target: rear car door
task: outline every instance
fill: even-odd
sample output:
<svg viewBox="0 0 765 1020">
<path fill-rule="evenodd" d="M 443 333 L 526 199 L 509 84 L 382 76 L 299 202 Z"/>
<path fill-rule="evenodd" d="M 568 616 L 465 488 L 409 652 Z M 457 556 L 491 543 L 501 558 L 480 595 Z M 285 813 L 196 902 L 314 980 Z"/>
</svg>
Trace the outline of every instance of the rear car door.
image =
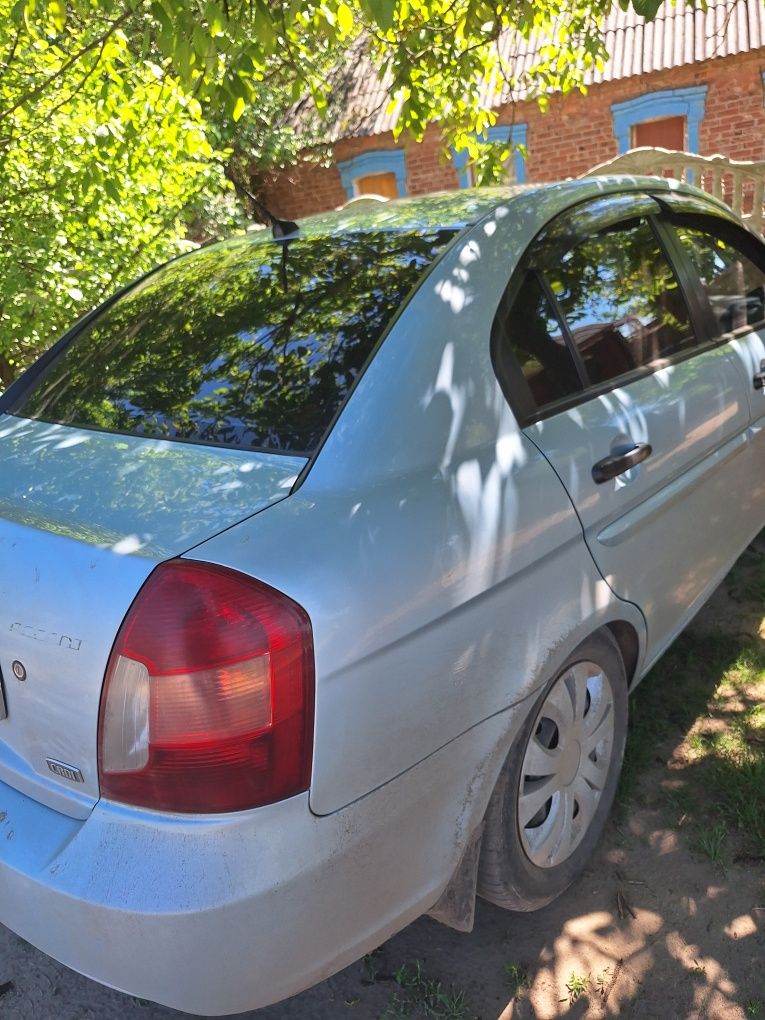
<svg viewBox="0 0 765 1020">
<path fill-rule="evenodd" d="M 495 324 L 493 354 L 500 379 L 525 426 L 524 431 L 548 459 L 566 487 L 578 513 L 591 554 L 617 596 L 637 604 L 646 618 L 648 662 L 658 656 L 690 618 L 757 528 L 757 514 L 749 499 L 731 500 L 731 493 L 748 493 L 752 481 L 748 405 L 738 356 L 729 343 L 718 343 L 708 332 L 702 303 L 686 278 L 681 282 L 670 260 L 672 245 L 657 202 L 648 196 L 631 194 L 600 199 L 578 206 L 550 223 L 533 244 L 509 286 Z"/>
</svg>

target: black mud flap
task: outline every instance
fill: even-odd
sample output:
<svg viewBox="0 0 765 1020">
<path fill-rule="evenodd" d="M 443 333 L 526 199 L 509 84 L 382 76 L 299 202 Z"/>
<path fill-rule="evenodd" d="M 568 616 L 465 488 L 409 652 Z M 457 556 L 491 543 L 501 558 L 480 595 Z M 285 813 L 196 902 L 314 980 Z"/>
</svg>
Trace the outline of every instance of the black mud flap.
<svg viewBox="0 0 765 1020">
<path fill-rule="evenodd" d="M 472 932 L 474 921 L 478 867 L 484 825 L 482 823 L 472 834 L 461 859 L 449 883 L 434 907 L 428 912 L 428 916 L 456 930 L 467 933 Z"/>
</svg>

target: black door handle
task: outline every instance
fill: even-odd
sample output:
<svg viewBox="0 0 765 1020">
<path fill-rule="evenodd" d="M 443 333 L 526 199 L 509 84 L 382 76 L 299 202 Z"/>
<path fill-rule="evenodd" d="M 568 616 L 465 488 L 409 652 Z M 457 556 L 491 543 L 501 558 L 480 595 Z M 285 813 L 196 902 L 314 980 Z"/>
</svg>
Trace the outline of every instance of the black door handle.
<svg viewBox="0 0 765 1020">
<path fill-rule="evenodd" d="M 760 371 L 754 374 L 753 379 L 753 384 L 755 389 L 762 389 L 765 385 L 765 358 L 760 363 Z"/>
<path fill-rule="evenodd" d="M 601 484 L 627 471 L 648 458 L 652 452 L 652 446 L 647 443 L 638 443 L 626 453 L 605 457 L 592 466 L 592 476 L 595 484 Z"/>
</svg>

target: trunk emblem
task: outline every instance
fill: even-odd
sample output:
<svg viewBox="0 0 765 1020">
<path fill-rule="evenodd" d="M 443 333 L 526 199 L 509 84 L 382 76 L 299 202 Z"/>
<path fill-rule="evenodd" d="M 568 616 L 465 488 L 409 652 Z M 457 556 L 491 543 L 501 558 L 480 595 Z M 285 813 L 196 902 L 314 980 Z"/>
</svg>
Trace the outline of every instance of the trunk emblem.
<svg viewBox="0 0 765 1020">
<path fill-rule="evenodd" d="M 74 638 L 62 633 L 47 631 L 42 628 L 30 625 L 25 625 L 17 621 L 10 625 L 10 631 L 30 639 L 50 644 L 54 644 L 61 648 L 77 652 L 81 649 L 82 639 Z"/>
<path fill-rule="evenodd" d="M 23 664 L 18 660 L 14 660 L 11 665 L 12 672 L 18 681 L 25 681 L 27 677 L 27 673 Z"/>
<path fill-rule="evenodd" d="M 84 779 L 80 770 L 67 764 L 47 757 L 46 762 L 50 771 L 61 778 L 78 783 L 83 783 Z"/>
</svg>

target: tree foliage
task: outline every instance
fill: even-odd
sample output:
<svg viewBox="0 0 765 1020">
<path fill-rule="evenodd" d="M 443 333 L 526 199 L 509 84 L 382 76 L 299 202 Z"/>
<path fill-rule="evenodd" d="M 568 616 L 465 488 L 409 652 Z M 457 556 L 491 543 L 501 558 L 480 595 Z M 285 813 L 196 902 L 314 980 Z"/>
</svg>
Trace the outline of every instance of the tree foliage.
<svg viewBox="0 0 765 1020">
<path fill-rule="evenodd" d="M 495 118 L 485 82 L 515 94 L 537 95 L 543 103 L 550 90 L 582 87 L 584 72 L 606 56 L 600 26 L 610 0 L 392 0 L 0 0 L 0 380 L 5 383 L 70 321 L 109 291 L 175 251 L 184 232 L 183 211 L 225 189 L 222 165 L 227 158 L 240 173 L 251 156 L 262 166 L 290 162 L 306 144 L 322 156 L 322 115 L 340 99 L 338 71 L 361 54 L 380 75 L 387 74 L 398 111 L 397 129 L 420 139 L 429 124 L 439 124 L 446 140 L 480 162 L 482 137 Z M 549 39 L 521 81 L 515 80 L 512 53 L 496 44 L 506 32 Z M 306 130 L 298 136 L 285 113 L 308 96 Z M 630 0 L 638 13 L 653 16 L 657 0 Z M 488 170 L 507 154 L 486 149 Z"/>
<path fill-rule="evenodd" d="M 88 24 L 74 22 L 61 30 L 52 23 L 31 28 L 13 21 L 19 12 L 0 0 L 4 61 L 0 73 L 0 376 L 8 384 L 18 367 L 54 339 L 58 332 L 110 290 L 179 250 L 174 244 L 182 235 L 181 215 L 190 201 L 220 175 L 206 133 L 200 104 L 165 69 L 148 59 L 138 59 L 129 46 L 124 19 L 96 17 Z M 79 47 L 79 59 L 72 63 L 74 46 Z"/>
</svg>

